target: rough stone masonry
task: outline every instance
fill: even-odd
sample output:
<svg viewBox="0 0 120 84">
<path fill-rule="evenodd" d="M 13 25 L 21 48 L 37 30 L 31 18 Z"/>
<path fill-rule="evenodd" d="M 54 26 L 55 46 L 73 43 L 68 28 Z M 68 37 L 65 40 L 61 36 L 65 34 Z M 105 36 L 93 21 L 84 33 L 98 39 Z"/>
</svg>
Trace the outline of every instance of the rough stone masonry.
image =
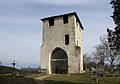
<svg viewBox="0 0 120 84">
<path fill-rule="evenodd" d="M 61 15 L 54 16 L 41 19 L 43 22 L 43 33 L 41 51 L 41 61 L 40 59 L 41 64 L 41 68 L 46 70 L 48 74 L 59 73 L 63 74 L 70 73 L 77 73 L 82 71 L 83 69 L 83 56 L 82 39 L 82 35 L 83 27 L 80 21 L 76 12 L 71 12 L 73 13 L 69 13 Z"/>
</svg>

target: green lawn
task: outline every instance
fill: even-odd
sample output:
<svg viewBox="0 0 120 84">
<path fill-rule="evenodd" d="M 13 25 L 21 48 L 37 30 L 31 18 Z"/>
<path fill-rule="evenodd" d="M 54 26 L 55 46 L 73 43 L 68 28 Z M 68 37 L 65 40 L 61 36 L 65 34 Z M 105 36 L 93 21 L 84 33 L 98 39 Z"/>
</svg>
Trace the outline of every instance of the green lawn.
<svg viewBox="0 0 120 84">
<path fill-rule="evenodd" d="M 10 75 L 0 75 L 0 84 L 36 84 L 35 80 L 32 78 L 30 78 L 22 76 L 13 77 Z"/>
<path fill-rule="evenodd" d="M 90 74 L 88 73 L 83 73 L 81 74 L 71 74 L 70 76 L 68 75 L 59 75 L 61 74 L 57 75 L 54 75 L 50 77 L 44 79 L 47 81 L 47 84 L 96 84 L 96 83 L 92 80 L 91 79 Z M 105 77 L 103 78 L 99 78 L 99 82 L 97 84 L 116 84 L 120 84 L 120 77 Z"/>
<path fill-rule="evenodd" d="M 112 76 L 114 77 L 109 77 L 99 78 L 99 82 L 97 83 L 96 83 L 92 80 L 91 79 L 90 73 L 83 73 L 79 74 L 73 74 L 69 75 L 61 74 L 53 75 L 44 79 L 45 80 L 37 80 L 37 84 L 120 84 L 120 76 L 118 77 Z M 36 82 L 34 78 L 41 76 L 43 75 L 41 74 L 34 74 L 29 77 L 21 76 L 13 77 L 10 75 L 0 75 L 0 84 L 36 84 Z"/>
<path fill-rule="evenodd" d="M 0 66 L 0 74 L 11 74 L 13 71 L 13 67 L 4 66 Z M 19 72 L 20 74 L 21 70 L 14 68 L 15 73 L 16 72 Z"/>
<path fill-rule="evenodd" d="M 14 71 L 20 73 L 18 74 L 22 74 L 20 76 L 16 76 L 16 77 L 11 76 L 12 71 L 13 73 L 13 68 L 12 67 L 4 66 L 0 66 L 0 84 L 36 84 L 36 81 L 32 78 L 25 77 L 27 73 L 24 72 L 18 69 L 14 68 Z M 23 75 L 25 76 L 22 76 Z"/>
</svg>

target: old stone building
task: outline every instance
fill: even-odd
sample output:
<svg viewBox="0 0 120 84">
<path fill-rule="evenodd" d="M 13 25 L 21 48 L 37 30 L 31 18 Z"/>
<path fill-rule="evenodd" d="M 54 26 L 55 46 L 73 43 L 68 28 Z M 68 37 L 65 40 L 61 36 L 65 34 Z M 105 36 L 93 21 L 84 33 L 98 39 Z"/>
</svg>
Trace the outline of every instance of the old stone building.
<svg viewBox="0 0 120 84">
<path fill-rule="evenodd" d="M 47 73 L 51 74 L 54 73 L 77 73 L 82 71 L 83 69 L 83 58 L 82 37 L 82 33 L 83 27 L 76 13 L 77 12 L 72 12 L 74 13 L 71 13 L 55 16 L 45 18 L 41 19 L 43 22 L 43 36 L 41 50 L 41 68 L 43 68 L 47 70 Z"/>
</svg>

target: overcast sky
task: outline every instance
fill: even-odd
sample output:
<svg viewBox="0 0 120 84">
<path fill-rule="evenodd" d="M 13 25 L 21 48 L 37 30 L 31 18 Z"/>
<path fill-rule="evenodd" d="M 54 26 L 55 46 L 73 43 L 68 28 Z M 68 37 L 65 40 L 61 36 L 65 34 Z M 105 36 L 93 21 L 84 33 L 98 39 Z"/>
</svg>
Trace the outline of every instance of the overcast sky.
<svg viewBox="0 0 120 84">
<path fill-rule="evenodd" d="M 78 15 L 84 28 L 83 35 L 83 41 L 84 53 L 92 53 L 94 49 L 93 47 L 98 44 L 99 44 L 99 37 L 105 34 L 107 28 L 113 28 L 114 24 L 111 17 L 112 13 L 111 5 L 109 4 L 111 0 L 0 0 L 0 61 L 5 65 L 11 66 L 10 64 L 14 59 L 17 63 L 17 67 L 27 67 L 29 66 L 34 67 L 38 67 L 40 64 L 40 50 L 42 35 L 42 21 L 40 21 L 40 19 L 45 17 L 63 14 L 73 12 L 77 12 Z"/>
</svg>

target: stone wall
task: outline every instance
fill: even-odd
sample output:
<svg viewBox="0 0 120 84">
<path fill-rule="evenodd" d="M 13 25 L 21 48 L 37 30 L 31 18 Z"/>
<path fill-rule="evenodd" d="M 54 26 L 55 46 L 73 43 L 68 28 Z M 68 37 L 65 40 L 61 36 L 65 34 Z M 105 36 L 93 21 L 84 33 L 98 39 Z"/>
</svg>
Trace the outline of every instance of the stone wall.
<svg viewBox="0 0 120 84">
<path fill-rule="evenodd" d="M 80 60 L 80 68 L 82 71 L 83 57 L 82 59 L 82 51 L 79 52 L 81 52 L 79 55 L 79 58 L 76 55 L 76 47 L 74 46 L 78 46 L 81 47 L 81 50 L 82 50 L 82 32 L 78 32 L 83 30 L 80 28 L 79 27 L 79 22 L 78 24 L 77 22 L 78 26 L 76 26 L 76 19 L 74 15 L 70 15 L 69 17 L 68 15 L 68 23 L 66 24 L 63 23 L 63 19 L 62 17 L 56 18 L 54 20 L 54 24 L 53 26 L 49 26 L 49 24 L 48 20 L 44 20 L 43 23 L 43 43 L 41 47 L 41 68 L 47 68 L 48 73 L 51 74 L 51 66 L 50 68 L 51 64 L 50 63 L 51 55 L 54 49 L 58 47 L 66 51 L 66 52 L 68 56 L 68 73 L 77 73 L 78 71 L 78 61 L 75 61 L 79 59 Z M 65 45 L 65 35 L 69 34 L 67 35 L 69 35 L 69 45 Z"/>
</svg>

